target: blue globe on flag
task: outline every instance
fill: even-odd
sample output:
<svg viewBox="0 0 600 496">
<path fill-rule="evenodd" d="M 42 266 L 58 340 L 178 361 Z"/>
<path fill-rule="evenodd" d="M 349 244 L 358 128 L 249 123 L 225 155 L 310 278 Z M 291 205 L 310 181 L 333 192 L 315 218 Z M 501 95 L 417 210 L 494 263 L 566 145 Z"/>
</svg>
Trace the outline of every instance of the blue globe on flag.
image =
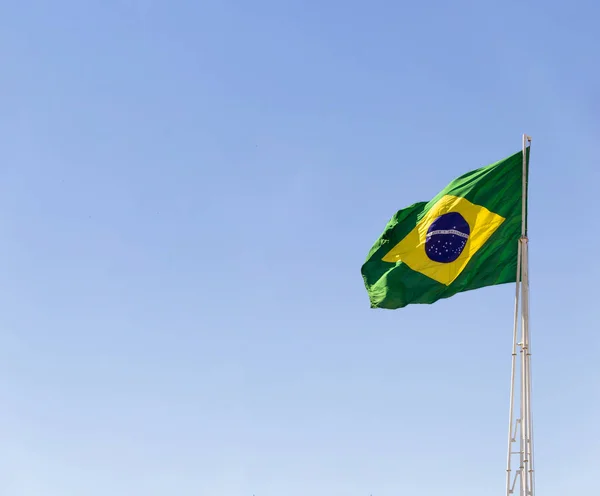
<svg viewBox="0 0 600 496">
<path fill-rule="evenodd" d="M 464 249 L 470 235 L 470 229 L 469 225 L 462 215 L 456 212 L 449 212 L 438 217 L 430 226 L 427 232 L 425 246 L 425 251 L 428 257 L 433 261 L 440 263 L 451 263 L 458 259 Z"/>
</svg>

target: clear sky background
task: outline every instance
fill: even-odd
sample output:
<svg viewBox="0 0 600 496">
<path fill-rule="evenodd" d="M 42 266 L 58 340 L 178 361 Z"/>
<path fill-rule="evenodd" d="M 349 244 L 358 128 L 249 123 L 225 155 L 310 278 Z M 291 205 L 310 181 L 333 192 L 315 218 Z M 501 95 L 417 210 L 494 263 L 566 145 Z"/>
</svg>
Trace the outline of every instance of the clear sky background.
<svg viewBox="0 0 600 496">
<path fill-rule="evenodd" d="M 533 365 L 537 485 L 539 496 L 596 493 L 600 455 L 599 221 L 597 208 L 600 167 L 600 7 L 593 1 L 412 2 L 184 0 L 4 1 L 0 7 L 0 495 L 5 496 L 401 496 L 477 496 L 504 493 L 514 286 L 508 285 L 463 294 L 436 304 L 393 311 L 371 310 L 359 271 L 368 251 L 396 209 L 431 198 L 454 177 L 519 151 L 523 131 L 532 136 L 530 207 Z"/>
</svg>

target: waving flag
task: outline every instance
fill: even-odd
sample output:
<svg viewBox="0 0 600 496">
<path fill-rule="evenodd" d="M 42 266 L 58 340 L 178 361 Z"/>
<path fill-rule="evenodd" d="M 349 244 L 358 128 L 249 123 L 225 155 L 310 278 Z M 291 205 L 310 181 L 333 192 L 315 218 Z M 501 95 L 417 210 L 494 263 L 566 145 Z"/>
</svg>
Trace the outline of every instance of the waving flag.
<svg viewBox="0 0 600 496">
<path fill-rule="evenodd" d="M 429 202 L 421 202 L 398 211 L 388 223 L 383 233 L 372 247 L 361 270 L 372 307 L 394 309 L 417 303 L 429 304 L 465 291 L 516 281 L 518 241 L 521 235 L 523 159 L 522 151 L 510 157 L 457 178 Z"/>
</svg>

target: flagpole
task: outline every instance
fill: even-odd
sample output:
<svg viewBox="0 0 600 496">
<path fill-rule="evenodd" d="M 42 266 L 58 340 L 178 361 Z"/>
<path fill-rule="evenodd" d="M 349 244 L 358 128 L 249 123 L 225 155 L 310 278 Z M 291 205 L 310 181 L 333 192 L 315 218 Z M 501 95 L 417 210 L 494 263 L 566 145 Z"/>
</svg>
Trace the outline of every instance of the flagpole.
<svg viewBox="0 0 600 496">
<path fill-rule="evenodd" d="M 528 263 L 527 210 L 527 189 L 528 183 L 527 156 L 527 144 L 532 142 L 530 137 L 523 133 L 522 142 L 522 212 L 521 235 L 518 245 L 514 316 L 513 342 L 512 351 L 508 441 L 506 487 L 506 495 L 510 496 L 514 494 L 517 481 L 519 482 L 519 496 L 534 496 L 533 435 L 533 424 L 531 410 L 531 372 L 530 361 L 531 353 L 529 331 L 529 286 Z M 517 346 L 519 350 L 520 356 L 519 372 L 520 394 L 518 398 L 519 408 L 518 416 L 515 420 L 515 389 L 517 366 Z M 512 460 L 514 455 L 519 455 L 519 467 L 512 478 Z M 519 432 L 519 451 L 513 451 L 513 445 L 516 441 L 517 432 Z M 520 339 L 517 341 L 519 321 L 521 325 Z M 519 304 L 521 304 L 520 315 L 519 320 Z"/>
<path fill-rule="evenodd" d="M 533 427 L 531 403 L 531 352 L 529 326 L 529 265 L 528 248 L 526 200 L 528 184 L 527 155 L 527 142 L 531 143 L 531 138 L 524 134 L 523 139 L 523 191 L 522 210 L 524 214 L 522 218 L 522 286 L 521 290 L 523 295 L 522 308 L 522 368 L 524 396 L 524 414 L 522 436 L 525 448 L 525 459 L 524 470 L 526 495 L 534 495 L 533 437 Z"/>
<path fill-rule="evenodd" d="M 519 421 L 518 419 L 513 432 L 514 408 L 514 394 L 516 370 L 518 320 L 519 314 L 520 291 L 521 287 L 520 283 L 521 263 L 521 242 L 519 241 L 518 245 L 517 268 L 517 278 L 515 296 L 514 324 L 512 354 L 511 375 L 509 418 L 508 447 L 507 461 L 506 496 L 512 495 L 514 488 L 514 481 L 511 485 L 511 464 L 513 452 L 512 451 L 512 444 L 515 440 L 516 431 Z"/>
</svg>

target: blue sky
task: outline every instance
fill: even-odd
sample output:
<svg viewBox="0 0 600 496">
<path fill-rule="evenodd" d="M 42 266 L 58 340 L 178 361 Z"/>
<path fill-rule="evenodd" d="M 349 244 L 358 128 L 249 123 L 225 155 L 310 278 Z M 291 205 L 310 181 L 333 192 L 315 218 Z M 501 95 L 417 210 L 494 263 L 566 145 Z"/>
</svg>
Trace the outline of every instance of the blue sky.
<svg viewBox="0 0 600 496">
<path fill-rule="evenodd" d="M 233 1 L 207 2 L 147 0 L 25 1 L 0 5 L 0 240 L 0 493 L 7 496 L 159 496 L 363 496 L 503 494 L 514 286 L 489 287 L 428 306 L 412 306 L 399 311 L 371 311 L 359 270 L 373 241 L 397 209 L 432 197 L 454 177 L 519 151 L 522 132 L 532 135 L 530 211 L 534 408 L 538 494 L 553 496 L 593 491 L 600 457 L 597 282 L 600 277 L 598 219 L 600 80 L 597 25 L 600 8 L 592 2 L 475 2 Z"/>
</svg>

